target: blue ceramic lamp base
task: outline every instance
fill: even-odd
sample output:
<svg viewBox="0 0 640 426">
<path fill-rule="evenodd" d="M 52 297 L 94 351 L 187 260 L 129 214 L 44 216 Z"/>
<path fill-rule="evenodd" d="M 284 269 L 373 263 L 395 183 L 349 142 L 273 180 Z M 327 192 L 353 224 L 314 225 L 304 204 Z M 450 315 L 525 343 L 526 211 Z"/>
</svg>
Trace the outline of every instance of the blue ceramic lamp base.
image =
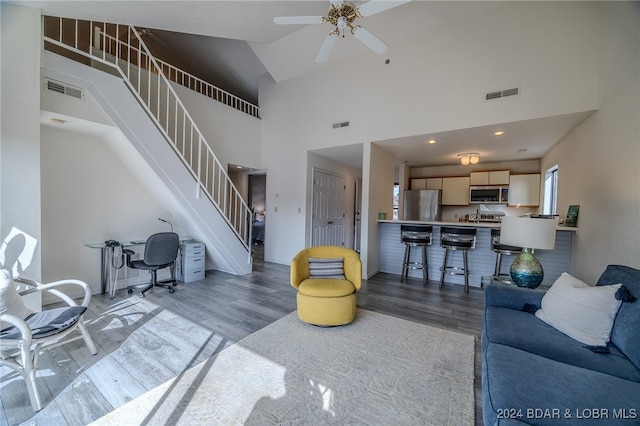
<svg viewBox="0 0 640 426">
<path fill-rule="evenodd" d="M 518 287 L 534 288 L 538 287 L 542 282 L 544 275 L 542 266 L 538 260 L 535 257 L 532 250 L 527 248 L 523 248 L 521 253 L 517 256 L 511 265 L 510 270 L 510 274 L 513 281 Z"/>
</svg>

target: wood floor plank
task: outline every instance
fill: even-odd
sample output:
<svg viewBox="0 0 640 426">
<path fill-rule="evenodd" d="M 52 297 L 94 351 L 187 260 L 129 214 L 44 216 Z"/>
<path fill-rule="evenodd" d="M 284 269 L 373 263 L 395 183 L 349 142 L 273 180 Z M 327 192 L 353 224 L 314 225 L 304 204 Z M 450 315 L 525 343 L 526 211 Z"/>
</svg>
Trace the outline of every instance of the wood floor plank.
<svg viewBox="0 0 640 426">
<path fill-rule="evenodd" d="M 95 383 L 100 383 L 99 391 L 114 409 L 132 400 L 146 392 L 146 388 L 141 384 L 126 370 L 110 356 L 104 357 L 104 359 L 87 369 L 85 373 L 89 379 Z"/>
<path fill-rule="evenodd" d="M 77 425 L 94 420 L 117 407 L 174 377 L 186 368 L 202 361 L 296 309 L 296 291 L 289 283 L 289 266 L 262 262 L 257 258 L 252 274 L 237 276 L 218 271 L 207 271 L 205 280 L 179 284 L 172 295 L 165 289 L 153 289 L 143 298 L 119 290 L 113 300 L 107 295 L 94 295 L 85 318 L 92 336 L 99 350 L 98 356 L 91 356 L 83 342 L 79 341 L 51 350 L 52 354 L 43 356 L 44 365 L 55 377 L 38 379 L 48 402 L 42 411 L 35 413 L 31 410 L 23 379 L 4 369 L 0 369 L 0 378 L 10 380 L 0 383 L 1 406 L 0 423 L 15 424 Z M 357 307 L 413 321 L 476 335 L 476 423 L 481 425 L 480 347 L 479 338 L 484 299 L 483 290 L 472 288 L 467 294 L 460 285 L 446 285 L 440 290 L 437 281 L 430 281 L 424 287 L 421 280 L 412 278 L 401 284 L 398 275 L 380 273 L 365 281 L 357 297 Z"/>
</svg>

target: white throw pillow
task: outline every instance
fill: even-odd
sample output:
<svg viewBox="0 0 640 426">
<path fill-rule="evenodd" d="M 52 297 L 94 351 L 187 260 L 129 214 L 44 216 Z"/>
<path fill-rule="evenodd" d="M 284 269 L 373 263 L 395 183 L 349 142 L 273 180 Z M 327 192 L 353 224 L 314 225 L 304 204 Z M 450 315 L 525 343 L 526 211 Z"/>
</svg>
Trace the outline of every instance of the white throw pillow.
<svg viewBox="0 0 640 426">
<path fill-rule="evenodd" d="M 26 307 L 13 282 L 12 276 L 10 272 L 4 269 L 0 271 L 0 314 L 9 314 L 24 319 L 33 312 Z M 0 322 L 0 330 L 11 327 L 12 324 Z"/>
<path fill-rule="evenodd" d="M 599 286 L 591 286 L 566 273 L 562 273 L 542 299 L 541 308 L 535 314 L 538 318 L 570 337 L 587 345 L 596 346 L 606 346 L 610 339 L 611 330 L 618 310 L 622 302 L 614 296 L 622 284 Z"/>
</svg>

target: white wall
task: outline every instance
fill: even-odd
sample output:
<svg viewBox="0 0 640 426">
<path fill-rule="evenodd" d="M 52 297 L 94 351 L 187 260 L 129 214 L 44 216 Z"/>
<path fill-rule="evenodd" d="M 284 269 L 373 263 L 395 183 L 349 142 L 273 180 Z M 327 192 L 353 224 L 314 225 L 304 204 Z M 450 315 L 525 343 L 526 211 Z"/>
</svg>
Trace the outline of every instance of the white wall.
<svg viewBox="0 0 640 426">
<path fill-rule="evenodd" d="M 600 9 L 599 3 L 499 2 L 496 7 L 425 33 L 405 43 L 398 43 L 383 57 L 368 53 L 356 58 L 327 66 L 315 73 L 276 84 L 269 78 L 262 78 L 260 96 L 263 114 L 262 139 L 262 168 L 268 169 L 267 205 L 278 209 L 278 214 L 270 214 L 269 232 L 265 253 L 266 260 L 287 263 L 305 241 L 305 222 L 295 211 L 306 199 L 306 186 L 292 177 L 305 175 L 307 171 L 306 151 L 322 148 L 372 142 L 385 139 L 556 115 L 597 109 Z M 482 99 L 485 92 L 514 86 L 522 87 L 521 95 L 508 102 L 487 103 Z M 332 129 L 332 122 L 350 120 L 350 126 L 337 132 Z M 392 59 L 389 65 L 384 64 L 385 57 Z"/>
<path fill-rule="evenodd" d="M 363 175 L 362 242 L 362 253 L 361 257 L 363 269 L 363 276 L 370 277 L 376 274 L 380 270 L 379 247 L 379 225 L 377 221 L 379 213 L 386 213 L 388 218 L 392 218 L 393 212 L 393 192 L 395 172 L 395 160 L 392 155 L 374 143 L 367 143 L 364 148 L 365 165 L 363 169 Z"/>
<path fill-rule="evenodd" d="M 200 95 L 174 83 L 173 87 L 212 149 L 226 171 L 229 163 L 255 168 L 259 168 L 260 162 L 260 149 L 259 151 L 261 121 L 260 120 L 221 103 Z"/>
<path fill-rule="evenodd" d="M 122 242 L 145 239 L 151 234 L 170 230 L 169 225 L 158 220 L 159 216 L 173 223 L 175 232 L 183 236 L 193 236 L 193 230 L 187 219 L 182 216 L 175 200 L 146 164 L 116 128 L 108 135 L 94 135 L 65 130 L 57 127 L 41 126 L 42 142 L 41 146 L 42 164 L 42 254 L 43 274 L 46 282 L 64 278 L 76 278 L 86 281 L 96 293 L 100 291 L 100 250 L 86 247 L 87 243 L 97 243 L 112 239 Z M 129 270 L 125 278 L 124 269 L 119 272 L 119 288 L 130 282 L 142 282 L 148 279 L 148 273 Z M 142 253 L 143 247 L 133 247 L 134 251 Z M 126 156 L 128 164 L 122 160 L 121 155 Z"/>
<path fill-rule="evenodd" d="M 559 166 L 558 177 L 559 190 L 558 213 L 564 216 L 569 205 L 576 204 L 580 205 L 578 224 L 579 230 L 574 244 L 575 254 L 574 261 L 576 273 L 583 280 L 594 283 L 608 264 L 624 264 L 640 269 L 640 50 L 640 7 L 638 2 L 613 2 L 605 4 L 602 22 L 598 29 L 601 33 L 599 72 L 599 110 L 549 151 L 542 159 L 541 170 L 544 171 L 555 164 Z"/>
<path fill-rule="evenodd" d="M 0 264 L 18 275 L 37 280 L 42 280 L 41 256 L 42 244 L 41 232 L 40 171 L 40 130 L 38 125 L 40 105 L 39 71 L 40 51 L 40 14 L 38 9 L 22 7 L 2 2 L 0 6 L 1 21 L 0 70 L 1 81 L 0 166 L 0 234 L 2 241 L 0 252 Z"/>
</svg>

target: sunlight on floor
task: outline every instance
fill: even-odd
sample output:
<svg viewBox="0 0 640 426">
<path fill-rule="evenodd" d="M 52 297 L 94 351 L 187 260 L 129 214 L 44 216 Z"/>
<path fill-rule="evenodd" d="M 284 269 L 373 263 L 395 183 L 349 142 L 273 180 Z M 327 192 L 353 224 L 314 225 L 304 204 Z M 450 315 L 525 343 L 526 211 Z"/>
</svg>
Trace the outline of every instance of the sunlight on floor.
<svg viewBox="0 0 640 426">
<path fill-rule="evenodd" d="M 123 421 L 129 424 L 153 423 L 179 419 L 184 422 L 196 419 L 199 423 L 206 422 L 213 424 L 243 424 L 251 417 L 255 407 L 286 397 L 285 368 L 274 362 L 239 345 L 235 345 L 192 368 L 175 378 L 137 398 L 112 412 L 95 423 L 108 425 L 119 424 Z"/>
<path fill-rule="evenodd" d="M 315 396 L 313 395 L 318 392 L 321 397 L 323 402 L 322 406 L 323 410 L 335 417 L 334 404 L 334 393 L 332 389 L 320 383 L 317 383 L 310 379 L 309 383 L 312 389 L 310 392 L 310 396 Z"/>
</svg>

